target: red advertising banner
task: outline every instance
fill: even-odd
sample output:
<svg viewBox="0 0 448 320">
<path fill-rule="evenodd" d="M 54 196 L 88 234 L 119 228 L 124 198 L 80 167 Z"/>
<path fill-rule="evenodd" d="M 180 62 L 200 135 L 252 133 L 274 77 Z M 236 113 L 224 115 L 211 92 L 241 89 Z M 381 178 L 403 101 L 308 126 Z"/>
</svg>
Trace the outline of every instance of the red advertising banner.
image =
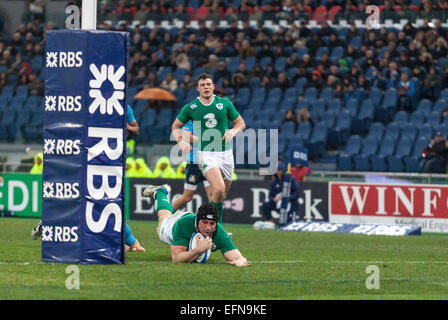
<svg viewBox="0 0 448 320">
<path fill-rule="evenodd" d="M 354 223 L 382 223 L 405 224 L 413 224 L 422 226 L 422 232 L 448 232 L 448 186 L 444 185 L 414 185 L 354 183 L 343 183 L 335 182 L 329 184 L 329 219 L 331 222 Z"/>
</svg>

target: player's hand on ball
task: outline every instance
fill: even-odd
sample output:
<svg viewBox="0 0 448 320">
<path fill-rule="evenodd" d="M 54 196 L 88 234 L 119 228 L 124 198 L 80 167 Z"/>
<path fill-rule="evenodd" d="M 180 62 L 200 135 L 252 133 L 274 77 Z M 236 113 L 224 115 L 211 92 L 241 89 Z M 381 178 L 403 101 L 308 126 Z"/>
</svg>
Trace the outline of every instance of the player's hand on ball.
<svg viewBox="0 0 448 320">
<path fill-rule="evenodd" d="M 212 246 L 212 239 L 208 236 L 203 239 L 199 239 L 197 240 L 197 244 L 196 249 L 201 253 L 207 250 L 209 250 Z"/>
</svg>

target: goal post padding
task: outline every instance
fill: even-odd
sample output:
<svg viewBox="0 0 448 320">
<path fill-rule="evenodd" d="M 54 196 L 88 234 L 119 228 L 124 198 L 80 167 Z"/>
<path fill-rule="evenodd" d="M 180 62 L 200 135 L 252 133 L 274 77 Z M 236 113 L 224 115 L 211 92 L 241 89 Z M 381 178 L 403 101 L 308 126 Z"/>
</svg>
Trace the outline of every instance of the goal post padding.
<svg viewBox="0 0 448 320">
<path fill-rule="evenodd" d="M 114 32 L 79 30 L 56 30 L 46 32 L 45 61 L 45 92 L 43 146 L 44 150 L 42 216 L 42 261 L 81 264 L 124 264 L 125 186 L 124 176 L 126 153 L 126 105 L 125 100 L 128 74 L 129 46 L 129 35 L 125 32 Z"/>
</svg>

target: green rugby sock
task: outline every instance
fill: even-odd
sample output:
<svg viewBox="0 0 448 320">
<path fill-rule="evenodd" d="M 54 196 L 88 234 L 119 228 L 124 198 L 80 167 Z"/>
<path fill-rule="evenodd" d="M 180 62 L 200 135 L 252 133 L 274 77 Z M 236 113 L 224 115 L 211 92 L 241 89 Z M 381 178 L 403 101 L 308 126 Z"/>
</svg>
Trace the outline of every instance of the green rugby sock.
<svg viewBox="0 0 448 320">
<path fill-rule="evenodd" d="M 168 210 L 172 213 L 173 213 L 173 209 L 171 204 L 170 203 L 167 198 L 167 194 L 165 191 L 161 190 L 158 190 L 156 194 L 156 210 L 157 212 L 161 210 Z"/>
<path fill-rule="evenodd" d="M 212 201 L 209 202 L 214 205 L 217 209 L 219 214 L 219 223 L 223 224 L 222 223 L 223 209 L 223 203 L 224 202 L 216 203 Z"/>
</svg>

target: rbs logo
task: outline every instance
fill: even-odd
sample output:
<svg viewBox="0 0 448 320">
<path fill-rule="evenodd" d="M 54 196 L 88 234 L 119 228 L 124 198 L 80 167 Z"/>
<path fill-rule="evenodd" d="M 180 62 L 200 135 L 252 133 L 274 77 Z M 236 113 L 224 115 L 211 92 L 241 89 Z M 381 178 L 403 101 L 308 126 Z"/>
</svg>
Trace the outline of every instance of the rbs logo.
<svg viewBox="0 0 448 320">
<path fill-rule="evenodd" d="M 49 112 L 56 111 L 77 112 L 81 110 L 82 105 L 81 104 L 81 96 L 45 96 L 45 111 L 51 111 Z"/>
<path fill-rule="evenodd" d="M 80 146 L 81 142 L 79 139 L 75 140 L 71 140 L 67 139 L 68 140 L 58 139 L 60 140 L 52 139 L 44 139 L 44 154 L 68 155 L 76 155 L 80 154 Z"/>
<path fill-rule="evenodd" d="M 56 183 L 44 181 L 43 184 L 43 198 L 52 198 L 67 199 L 71 199 L 78 198 L 80 194 L 79 189 L 79 183 L 62 183 L 56 182 Z"/>
<path fill-rule="evenodd" d="M 78 241 L 78 236 L 76 232 L 79 227 L 57 226 L 42 226 L 42 242 L 74 242 Z"/>
<path fill-rule="evenodd" d="M 82 55 L 81 51 L 74 52 L 68 51 L 70 52 L 46 52 L 46 68 L 54 68 L 58 67 L 61 68 L 63 67 L 68 68 L 77 67 L 81 67 L 83 63 Z"/>
</svg>

